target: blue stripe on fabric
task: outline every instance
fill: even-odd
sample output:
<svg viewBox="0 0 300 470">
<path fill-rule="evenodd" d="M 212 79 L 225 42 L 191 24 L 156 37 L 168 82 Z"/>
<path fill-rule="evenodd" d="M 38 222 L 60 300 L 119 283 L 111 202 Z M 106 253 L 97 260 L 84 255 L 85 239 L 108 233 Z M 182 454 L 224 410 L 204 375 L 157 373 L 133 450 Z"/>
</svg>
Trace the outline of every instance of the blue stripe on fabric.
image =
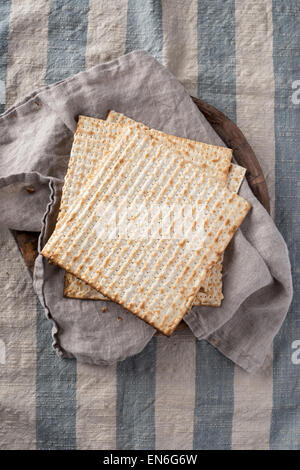
<svg viewBox="0 0 300 470">
<path fill-rule="evenodd" d="M 37 449 L 42 450 L 53 450 L 76 449 L 76 360 L 62 359 L 57 356 L 51 345 L 51 332 L 52 324 L 46 318 L 44 309 L 37 299 L 37 356 L 36 379 L 36 427 Z"/>
<path fill-rule="evenodd" d="M 300 173 L 300 159 L 299 155 L 300 141 L 300 104 L 293 103 L 292 98 L 293 90 L 292 83 L 300 78 L 300 2 L 296 0 L 285 1 L 273 0 L 273 46 L 275 89 L 275 128 L 276 160 L 275 164 L 276 178 L 276 195 L 275 206 L 276 222 L 289 247 L 294 283 L 294 298 L 288 316 L 274 342 L 273 383 L 273 407 L 270 438 L 270 449 L 300 450 L 300 364 L 293 364 L 292 359 L 293 350 L 292 343 L 300 339 L 300 254 L 299 250 L 300 216 L 300 193 L 299 189 Z M 294 98 L 299 98 L 300 92 Z"/>
<path fill-rule="evenodd" d="M 233 363 L 218 352 L 209 344 L 199 340 L 196 344 L 196 382 L 195 401 L 194 424 L 194 449 L 201 450 L 227 450 L 231 449 L 232 423 L 234 407 L 234 393 L 233 389 L 234 373 L 234 368 Z"/>
<path fill-rule="evenodd" d="M 215 0 L 203 1 L 198 1 L 198 18 L 197 22 L 198 40 L 198 96 L 221 110 L 235 122 L 236 119 L 235 38 L 235 0 Z M 194 428 L 194 449 L 230 449 L 232 440 L 232 424 L 234 408 L 234 364 L 225 358 L 209 344 L 203 341 L 196 341 L 196 370 Z"/>
<path fill-rule="evenodd" d="M 89 4 L 89 0 L 55 0 L 51 0 L 48 27 L 48 54 L 46 80 L 47 85 L 84 70 L 85 66 L 85 57 L 87 34 Z"/>
<path fill-rule="evenodd" d="M 43 309 L 39 304 L 38 310 L 37 329 L 37 355 L 36 412 L 37 449 L 76 449 L 76 393 L 77 375 L 76 360 L 59 359 L 51 347 L 51 324 L 45 317 Z M 48 48 L 46 78 L 46 84 L 50 84 L 84 70 L 85 66 L 85 60 L 88 18 L 89 0 L 67 0 L 63 2 L 59 0 L 51 0 L 48 25 Z"/>
<path fill-rule="evenodd" d="M 154 336 L 142 352 L 135 356 L 129 358 L 117 364 L 117 412 L 116 435 L 116 443 L 117 449 L 124 450 L 155 450 L 155 382 L 156 360 L 156 339 Z"/>
<path fill-rule="evenodd" d="M 127 21 L 126 49 L 126 53 L 136 50 L 144 50 L 161 62 L 162 56 L 163 37 L 162 22 L 162 9 L 161 0 L 146 0 L 142 1 L 138 0 L 128 0 Z"/>
<path fill-rule="evenodd" d="M 5 89 L 6 81 L 7 55 L 8 51 L 9 23 L 10 12 L 11 2 L 8 0 L 1 0 L 0 3 L 1 16 L 0 19 L 0 114 L 4 112 L 5 109 L 6 95 Z"/>
<path fill-rule="evenodd" d="M 236 117 L 236 85 L 235 74 L 236 70 L 235 59 L 235 0 L 198 0 L 198 96 L 226 114 L 231 119 L 235 121 Z"/>
<path fill-rule="evenodd" d="M 117 449 L 155 449 L 155 387 L 156 365 L 156 341 L 154 337 L 141 353 L 122 362 L 117 365 L 117 407 L 116 430 Z M 128 0 L 126 46 L 126 53 L 136 50 L 145 50 L 157 59 L 161 62 L 163 42 L 162 21 L 162 11 L 161 0 Z"/>
</svg>

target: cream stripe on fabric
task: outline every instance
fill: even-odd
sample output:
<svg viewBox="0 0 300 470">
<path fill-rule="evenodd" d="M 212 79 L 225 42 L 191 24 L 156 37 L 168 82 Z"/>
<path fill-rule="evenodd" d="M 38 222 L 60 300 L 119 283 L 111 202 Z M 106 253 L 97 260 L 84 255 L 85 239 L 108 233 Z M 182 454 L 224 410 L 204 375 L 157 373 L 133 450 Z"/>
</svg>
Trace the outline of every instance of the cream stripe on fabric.
<svg viewBox="0 0 300 470">
<path fill-rule="evenodd" d="M 107 367 L 95 366 L 77 363 L 77 414 L 76 418 L 77 444 L 77 449 L 116 449 L 116 366 Z M 127 17 L 127 0 L 122 0 L 118 2 L 90 0 L 89 5 L 89 14 L 86 53 L 86 69 L 99 63 L 110 60 L 124 54 L 125 50 Z"/>
<path fill-rule="evenodd" d="M 120 0 L 117 2 L 108 0 L 99 2 L 99 0 L 90 0 L 89 5 L 88 32 L 87 36 L 86 57 L 86 69 L 102 62 L 111 60 L 125 53 L 126 32 L 127 20 L 127 0 Z"/>
<path fill-rule="evenodd" d="M 275 145 L 274 122 L 274 92 L 273 47 L 272 0 L 250 0 L 246 2 L 242 0 L 236 0 L 235 5 L 236 29 L 236 97 L 237 123 L 251 145 L 259 160 L 266 178 L 271 200 L 272 215 L 274 215 L 275 179 Z"/>
<path fill-rule="evenodd" d="M 254 376 L 249 374 L 237 367 L 235 368 L 234 389 L 234 412 L 232 430 L 232 446 L 233 450 L 269 450 L 270 423 L 271 419 L 273 391 L 272 368 L 272 357 L 268 357 L 268 366 L 263 372 Z"/>
<path fill-rule="evenodd" d="M 195 361 L 196 355 L 195 342 L 195 338 L 189 329 L 185 328 L 176 332 L 169 338 L 160 335 L 157 337 L 156 368 L 156 385 L 155 416 L 156 438 L 156 449 L 160 450 L 165 449 L 171 449 L 184 450 L 193 448 L 194 413 L 195 399 Z"/>
<path fill-rule="evenodd" d="M 10 233 L 4 231 L 1 235 L 1 243 L 0 253 L 2 274 L 6 277 L 1 297 L 0 332 L 0 402 L 2 407 L 0 433 L 1 449 L 23 449 L 27 450 L 36 448 L 36 319 L 37 315 L 36 298 L 32 285 L 32 281 L 17 246 Z M 17 100 L 37 87 L 44 86 L 47 59 L 48 16 L 50 5 L 50 0 L 43 0 L 39 2 L 32 0 L 11 0 L 8 46 L 6 83 L 6 109 Z"/>
<path fill-rule="evenodd" d="M 236 72 L 237 94 L 236 102 L 237 116 L 237 123 L 252 146 L 260 162 L 267 180 L 268 188 L 270 193 L 272 213 L 274 214 L 275 148 L 274 123 L 274 81 L 272 52 L 273 40 L 272 17 L 272 0 L 251 0 L 247 2 L 236 0 L 235 4 L 236 14 Z M 267 372 L 252 377 L 235 366 L 234 391 L 234 411 L 232 433 L 232 449 L 268 449 L 273 395 L 272 360 L 271 358 Z"/>
<path fill-rule="evenodd" d="M 0 443 L 1 450 L 26 450 L 35 449 L 36 441 L 36 411 L 35 402 L 36 380 L 36 299 L 32 286 L 32 281 L 16 244 L 11 234 L 7 231 L 1 230 L 0 260 L 1 264 L 2 288 L 0 294 L 0 416 Z"/>
<path fill-rule="evenodd" d="M 198 62 L 197 56 L 198 52 L 197 43 L 197 16 L 198 4 L 197 0 L 191 0 L 187 2 L 184 0 L 178 0 L 174 3 L 167 0 L 162 0 L 163 45 L 162 57 L 163 63 L 176 77 L 185 87 L 190 94 L 197 96 L 198 78 Z"/>
<path fill-rule="evenodd" d="M 104 450 L 116 448 L 116 366 L 96 366 L 78 363 L 77 366 L 77 407 L 76 424 L 77 448 L 79 449 Z"/>
<path fill-rule="evenodd" d="M 36 0 L 12 0 L 11 4 L 10 25 L 9 41 L 8 46 L 6 95 L 6 107 L 8 107 L 16 101 L 33 90 L 44 85 L 47 62 L 48 24 L 48 17 L 50 6 L 50 0 L 42 0 L 37 2 Z"/>
</svg>

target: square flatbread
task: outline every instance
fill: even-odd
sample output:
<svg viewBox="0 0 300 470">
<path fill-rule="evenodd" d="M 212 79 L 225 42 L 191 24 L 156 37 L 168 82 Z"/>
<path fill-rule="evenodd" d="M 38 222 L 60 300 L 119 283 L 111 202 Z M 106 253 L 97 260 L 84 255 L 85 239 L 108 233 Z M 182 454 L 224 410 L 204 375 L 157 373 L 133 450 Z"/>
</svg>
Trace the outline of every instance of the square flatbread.
<svg viewBox="0 0 300 470">
<path fill-rule="evenodd" d="M 147 132 L 130 128 L 120 140 L 114 151 L 107 157 L 101 169 L 93 179 L 90 186 L 64 217 L 62 225 L 55 230 L 42 252 L 43 255 L 84 281 L 109 298 L 119 303 L 136 315 L 166 335 L 170 335 L 184 316 L 188 312 L 209 268 L 219 260 L 232 237 L 251 207 L 244 199 L 231 192 L 215 178 L 208 177 L 202 164 L 197 165 L 193 161 L 183 160 L 180 155 L 153 139 Z M 174 214 L 180 206 L 184 213 L 191 205 L 195 215 L 185 225 L 184 239 L 158 237 L 161 233 L 157 228 L 160 222 L 169 235 L 174 229 Z M 140 239 L 140 225 L 136 230 L 136 219 L 144 216 L 152 207 L 165 207 L 164 211 L 160 210 L 143 225 L 149 231 Z M 125 225 L 133 231 L 130 237 L 121 234 L 111 237 L 111 225 L 116 215 L 119 229 Z M 133 212 L 128 224 L 127 207 Z"/>
<path fill-rule="evenodd" d="M 116 124 L 120 124 L 120 129 L 124 129 L 122 126 L 136 127 L 140 129 L 148 130 L 150 129 L 143 124 L 135 121 L 121 114 L 111 110 L 106 121 L 104 121 L 94 118 L 89 118 L 80 116 L 76 134 L 87 137 L 103 139 L 104 133 L 104 127 L 103 123 L 108 122 Z M 222 263 L 220 262 L 211 268 L 199 293 L 195 299 L 194 305 L 220 306 L 223 298 L 222 287 Z M 65 278 L 64 295 L 67 297 L 83 299 L 103 300 L 107 300 L 103 295 L 71 274 L 66 272 Z M 228 188 L 232 191 L 237 192 L 245 174 L 245 169 L 237 165 L 231 164 L 230 166 L 227 184 Z M 179 141 L 181 144 L 180 149 L 182 145 L 189 144 L 194 144 L 192 141 L 174 136 L 166 136 L 173 139 L 172 144 L 178 146 Z M 98 171 L 96 165 L 91 165 L 84 170 L 89 173 Z M 158 131 L 152 130 L 154 136 L 159 136 L 160 140 L 165 140 L 164 134 Z M 77 195 L 82 186 L 82 177 L 79 180 L 79 187 L 76 192 Z M 102 144 L 110 145 L 109 140 L 105 139 Z M 224 158 L 229 161 L 227 151 Z M 76 148 L 71 152 L 73 153 L 77 152 Z M 113 144 L 117 141 L 115 138 Z M 81 160 L 78 157 L 77 162 Z M 100 163 L 101 156 L 98 161 Z"/>
<path fill-rule="evenodd" d="M 194 301 L 194 305 L 197 306 L 205 305 L 206 306 L 219 307 L 224 297 L 222 290 L 222 279 L 223 257 L 220 262 L 215 264 L 208 272 L 205 280 Z M 232 192 L 238 193 L 238 192 L 246 173 L 246 169 L 236 164 L 231 164 L 228 175 L 227 186 Z M 147 128 L 143 123 L 136 123 L 140 126 L 143 126 L 150 131 L 152 135 L 163 138 L 165 137 L 167 141 L 179 148 L 186 145 L 190 145 L 190 140 L 175 136 L 167 135 L 159 131 Z M 113 110 L 108 113 L 107 121 L 122 124 L 134 125 L 136 121 L 124 115 Z M 76 289 L 75 285 L 71 285 L 70 290 L 74 292 Z M 78 282 L 74 279 L 75 283 Z"/>
</svg>

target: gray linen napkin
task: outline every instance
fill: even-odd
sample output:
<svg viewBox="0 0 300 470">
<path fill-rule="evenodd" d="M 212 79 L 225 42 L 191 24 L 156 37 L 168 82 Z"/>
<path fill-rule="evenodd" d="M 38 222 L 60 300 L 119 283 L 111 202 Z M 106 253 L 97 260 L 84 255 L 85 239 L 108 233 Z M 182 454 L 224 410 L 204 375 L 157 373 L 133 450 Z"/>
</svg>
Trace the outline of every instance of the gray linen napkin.
<svg viewBox="0 0 300 470">
<path fill-rule="evenodd" d="M 12 229 L 40 231 L 39 247 L 43 246 L 53 231 L 59 205 L 63 180 L 67 167 L 77 115 L 82 114 L 104 119 L 110 109 L 122 112 L 154 128 L 180 136 L 218 145 L 224 145 L 199 111 L 178 81 L 154 59 L 141 51 L 136 51 L 111 62 L 100 65 L 46 88 L 36 91 L 0 116 L 0 197 L 1 221 Z M 286 245 L 270 217 L 253 195 L 246 181 L 239 192 L 254 206 L 226 252 L 224 267 L 224 301 L 221 308 L 195 307 L 184 319 L 198 339 L 206 339 L 248 372 L 254 372 L 263 364 L 273 339 L 285 318 L 292 296 L 292 285 L 289 260 Z M 58 353 L 66 357 L 76 357 L 79 361 L 97 364 L 110 364 L 142 350 L 156 331 L 115 303 L 85 300 L 67 299 L 63 297 L 63 285 L 64 271 L 50 264 L 39 254 L 35 265 L 34 286 L 49 318 L 53 323 L 54 346 Z M 33 186 L 36 192 L 26 192 L 27 186 Z M 108 307 L 107 313 L 102 311 L 103 304 Z"/>
</svg>

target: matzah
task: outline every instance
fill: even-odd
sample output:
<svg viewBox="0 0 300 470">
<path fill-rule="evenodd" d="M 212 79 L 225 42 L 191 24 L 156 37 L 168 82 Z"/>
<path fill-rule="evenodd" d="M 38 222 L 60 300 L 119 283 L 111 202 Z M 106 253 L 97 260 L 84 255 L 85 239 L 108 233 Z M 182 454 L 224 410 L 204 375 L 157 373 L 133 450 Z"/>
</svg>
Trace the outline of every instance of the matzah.
<svg viewBox="0 0 300 470">
<path fill-rule="evenodd" d="M 165 134 L 157 130 L 149 129 L 142 124 L 134 121 L 130 119 L 127 123 L 121 125 L 120 129 L 127 127 L 133 127 L 150 134 L 158 142 L 168 145 L 172 148 L 176 147 L 176 152 L 183 158 L 188 159 L 197 163 L 201 163 L 206 173 L 222 182 L 226 185 L 230 169 L 232 154 L 232 150 L 227 148 L 181 138 Z M 77 131 L 87 138 L 87 140 L 91 139 L 92 142 L 101 138 L 103 122 L 110 122 L 97 119 L 81 116 L 78 124 Z M 113 122 L 110 124 L 119 124 Z"/>
<path fill-rule="evenodd" d="M 200 290 L 195 298 L 194 303 L 195 306 L 201 306 L 201 305 L 217 307 L 221 305 L 221 302 L 224 297 L 222 290 L 222 259 L 219 263 L 215 264 L 209 271 Z M 231 163 L 228 175 L 227 186 L 232 192 L 238 193 L 241 184 L 244 178 L 246 171 L 243 167 Z M 107 120 L 109 122 L 123 124 L 127 123 L 133 125 L 136 121 L 120 113 L 111 110 L 108 115 Z M 150 131 L 153 136 L 165 136 L 171 143 L 177 146 L 185 145 L 188 140 L 186 139 L 175 136 L 167 136 L 161 132 L 151 129 Z M 102 297 L 97 297 L 97 292 L 95 298 L 101 299 Z M 74 289 L 70 286 L 72 291 Z M 85 294 L 81 291 L 83 296 Z M 137 124 L 141 125 L 143 124 L 139 123 Z"/>
<path fill-rule="evenodd" d="M 160 131 L 148 128 L 147 126 L 111 109 L 108 115 L 106 121 L 107 122 L 124 125 L 138 126 L 149 131 L 154 136 L 161 139 L 166 139 L 180 150 L 181 147 L 185 147 L 185 149 L 189 149 L 191 145 L 200 150 L 202 148 L 197 145 L 204 145 L 196 141 L 192 141 L 188 139 L 166 134 Z M 246 169 L 238 165 L 231 163 L 229 167 L 228 178 L 226 181 L 227 187 L 232 191 L 237 193 L 245 175 Z M 224 147 L 217 147 L 222 149 L 221 160 L 227 162 L 231 160 L 233 150 L 229 149 L 229 155 Z M 194 161 L 198 161 L 197 155 Z M 189 154 L 187 157 L 190 158 Z"/>
<path fill-rule="evenodd" d="M 209 271 L 201 287 L 194 300 L 194 304 L 193 305 L 197 306 L 206 305 L 204 306 L 218 307 L 220 306 L 223 298 L 224 298 L 222 290 L 222 277 L 223 259 L 223 255 L 221 261 L 215 264 Z M 230 169 L 227 186 L 229 190 L 235 193 L 238 193 L 241 184 L 244 178 L 246 171 L 246 169 L 238 165 L 232 164 Z"/>
<path fill-rule="evenodd" d="M 97 171 L 97 165 L 101 164 L 101 159 L 105 146 L 109 149 L 115 144 L 104 138 L 107 135 L 106 130 L 105 121 L 95 118 L 91 118 L 80 116 L 76 133 L 76 135 L 91 137 L 93 141 L 99 138 L 103 141 L 102 151 L 99 155 L 98 159 L 85 166 L 85 174 L 88 176 Z M 219 263 L 212 267 L 207 276 L 201 290 L 197 296 L 194 303 L 196 305 L 202 305 L 219 306 L 223 298 L 222 289 L 222 263 Z M 71 274 L 66 272 L 65 278 L 64 295 L 67 297 L 83 299 L 107 300 L 103 295 Z M 245 173 L 244 169 L 237 165 L 231 164 L 228 179 L 228 186 L 231 191 L 237 192 Z M 108 117 L 108 122 L 135 127 L 142 129 L 148 130 L 148 127 L 129 118 L 119 113 L 111 111 Z M 73 194 L 78 194 L 79 188 L 82 189 L 82 176 L 77 180 L 79 183 L 77 190 Z M 160 131 L 158 134 L 161 140 L 165 137 Z M 109 132 L 115 137 L 115 128 Z M 173 137 L 182 142 L 189 140 Z M 83 160 L 79 156 L 76 159 L 77 163 Z M 72 150 L 72 154 L 78 152 L 76 147 Z M 70 172 L 75 173 L 69 165 Z M 124 128 L 120 126 L 120 132 Z"/>
<path fill-rule="evenodd" d="M 223 298 L 222 289 L 222 264 L 221 262 L 214 265 L 208 273 L 200 292 L 195 299 L 194 305 L 198 305 L 219 306 Z M 107 300 L 103 295 L 71 274 L 66 272 L 65 278 L 64 295 L 68 297 L 84 299 Z M 77 133 L 83 136 L 82 131 L 85 131 L 85 135 L 102 138 L 103 132 L 103 121 L 96 118 L 89 118 L 80 116 L 79 120 Z M 232 192 L 237 192 L 244 176 L 246 170 L 238 165 L 231 164 L 229 172 L 227 186 Z M 115 124 L 128 125 L 142 129 L 149 130 L 149 128 L 143 124 L 135 121 L 117 112 L 110 111 L 107 121 Z M 187 139 L 179 138 L 172 136 L 177 143 L 192 142 Z M 157 131 L 159 138 L 164 140 L 164 134 Z M 155 130 L 153 136 L 157 133 Z M 94 165 L 94 170 L 97 170 Z"/>
<path fill-rule="evenodd" d="M 225 186 L 206 176 L 202 166 L 183 159 L 174 152 L 156 142 L 144 132 L 129 129 L 91 183 L 90 190 L 85 192 L 79 203 L 74 205 L 66 216 L 62 227 L 55 230 L 42 252 L 43 255 L 86 282 L 106 296 L 119 303 L 166 335 L 170 335 L 191 306 L 209 267 L 219 260 L 227 245 L 250 208 L 249 204 L 239 196 L 230 192 Z M 167 205 L 168 213 L 161 221 L 166 224 L 170 215 L 181 203 L 183 211 L 192 203 L 198 216 L 189 227 L 184 240 L 158 238 L 152 237 L 140 240 L 119 237 L 111 239 L 104 236 L 107 225 L 111 223 L 110 204 L 117 204 L 117 215 L 121 223 L 128 219 L 124 212 L 125 206 L 137 204 Z M 158 222 L 159 218 L 153 218 L 150 229 Z"/>
<path fill-rule="evenodd" d="M 57 221 L 58 225 L 65 215 L 69 207 L 80 193 L 84 180 L 88 185 L 89 176 L 93 174 L 95 170 L 98 166 L 104 151 L 111 148 L 122 132 L 121 127 L 107 121 L 101 121 L 101 126 L 97 128 L 98 136 L 97 140 L 92 139 L 88 141 L 81 138 L 81 117 L 79 117 L 78 125 L 74 136 L 73 144 L 63 188 L 61 202 Z M 92 138 L 93 131 L 86 130 Z M 102 140 L 99 143 L 98 139 Z"/>
<path fill-rule="evenodd" d="M 218 262 L 208 272 L 203 284 L 194 300 L 193 305 L 198 306 L 202 305 L 216 307 L 220 306 L 223 298 L 222 287 L 222 261 Z M 103 300 L 108 300 L 107 298 L 84 282 L 69 273 L 66 273 L 65 278 L 64 294 L 66 297 L 82 299 Z M 237 193 L 245 175 L 246 171 L 243 167 L 231 163 L 231 166 L 227 185 L 229 190 Z"/>
</svg>

